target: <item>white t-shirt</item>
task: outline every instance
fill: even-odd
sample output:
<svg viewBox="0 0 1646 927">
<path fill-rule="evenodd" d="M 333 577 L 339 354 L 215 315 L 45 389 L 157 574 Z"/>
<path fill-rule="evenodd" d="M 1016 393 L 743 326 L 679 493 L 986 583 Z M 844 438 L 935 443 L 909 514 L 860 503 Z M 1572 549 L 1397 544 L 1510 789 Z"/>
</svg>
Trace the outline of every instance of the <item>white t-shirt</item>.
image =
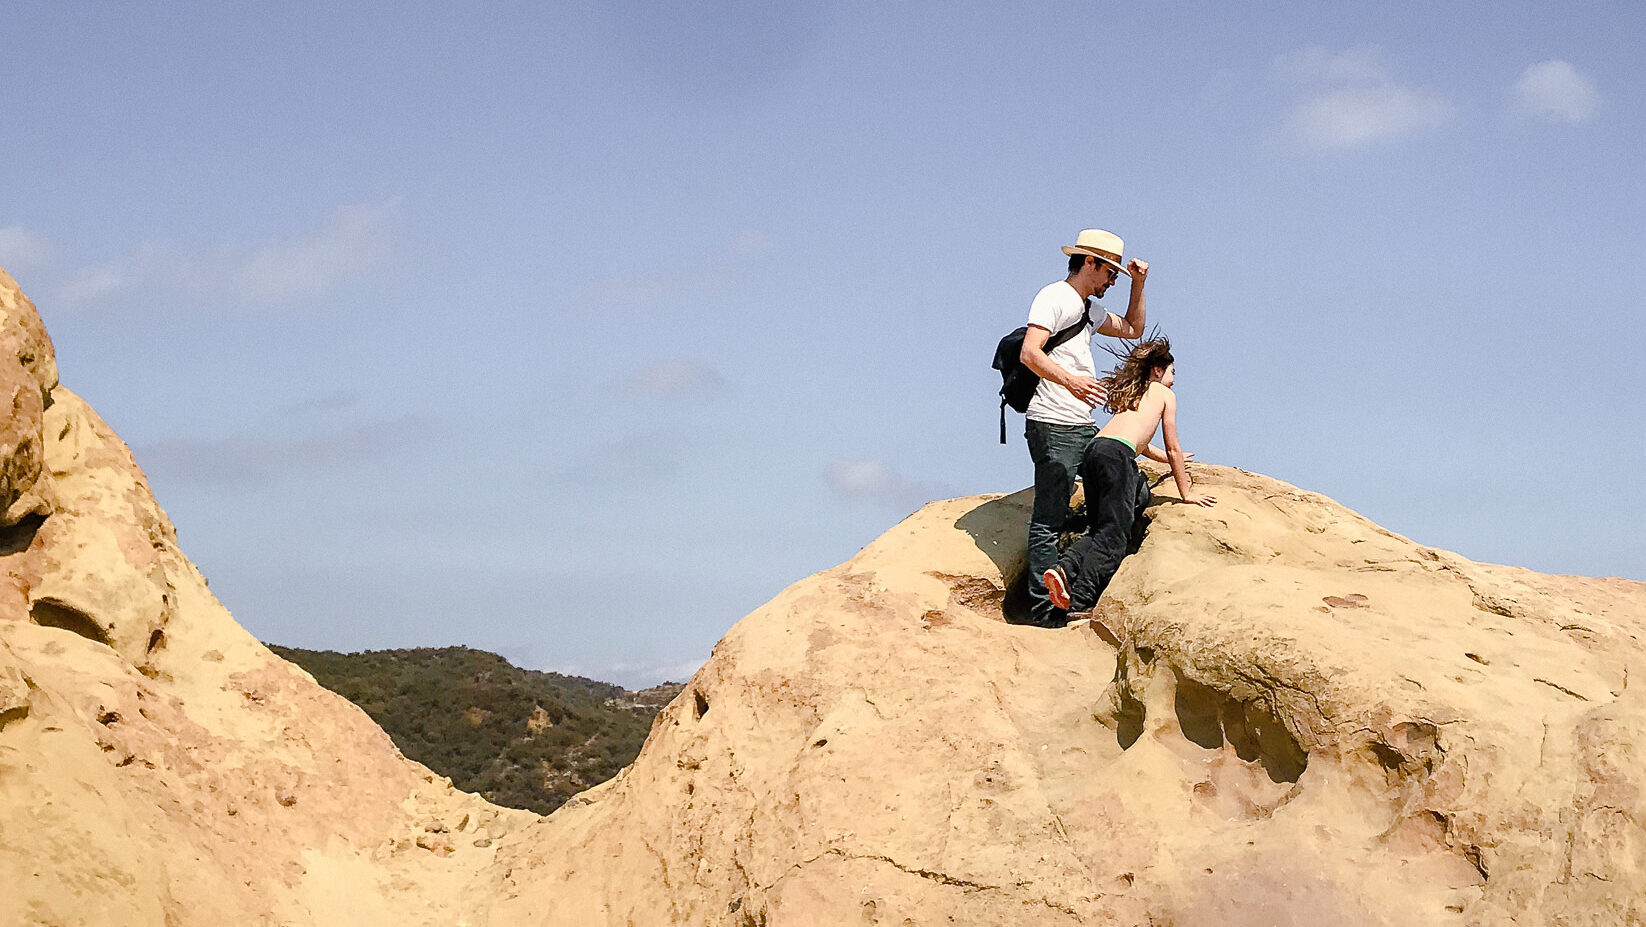
<svg viewBox="0 0 1646 927">
<path fill-rule="evenodd" d="M 1048 330 L 1050 338 L 1078 321 L 1085 310 L 1085 301 L 1067 281 L 1057 281 L 1042 288 L 1031 303 L 1028 323 Z M 1060 425 L 1093 425 L 1092 409 L 1063 387 L 1042 379 L 1026 410 L 1026 417 L 1031 420 Z M 1105 311 L 1095 305 L 1087 329 L 1070 337 L 1046 356 L 1074 376 L 1097 377 L 1090 343 L 1097 324 L 1106 318 Z"/>
</svg>

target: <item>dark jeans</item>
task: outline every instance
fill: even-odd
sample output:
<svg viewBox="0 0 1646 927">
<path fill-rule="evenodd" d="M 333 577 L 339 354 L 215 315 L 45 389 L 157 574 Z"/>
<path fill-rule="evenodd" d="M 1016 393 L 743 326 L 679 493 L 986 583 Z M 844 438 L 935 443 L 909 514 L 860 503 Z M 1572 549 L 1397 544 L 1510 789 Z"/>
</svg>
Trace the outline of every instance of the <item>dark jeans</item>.
<svg viewBox="0 0 1646 927">
<path fill-rule="evenodd" d="M 1070 612 L 1091 610 L 1117 570 L 1133 541 L 1133 528 L 1139 508 L 1140 488 L 1143 478 L 1136 464 L 1134 452 L 1122 443 L 1108 438 L 1092 440 L 1081 467 L 1090 529 L 1066 551 L 1058 562 L 1069 580 Z"/>
<path fill-rule="evenodd" d="M 1034 468 L 1034 500 L 1028 531 L 1028 586 L 1032 621 L 1046 624 L 1057 623 L 1063 619 L 1063 613 L 1053 607 L 1040 577 L 1058 561 L 1058 539 L 1069 513 L 1069 504 L 1077 472 L 1096 433 L 1096 425 L 1082 426 L 1057 425 L 1028 420 L 1025 434 Z"/>
</svg>

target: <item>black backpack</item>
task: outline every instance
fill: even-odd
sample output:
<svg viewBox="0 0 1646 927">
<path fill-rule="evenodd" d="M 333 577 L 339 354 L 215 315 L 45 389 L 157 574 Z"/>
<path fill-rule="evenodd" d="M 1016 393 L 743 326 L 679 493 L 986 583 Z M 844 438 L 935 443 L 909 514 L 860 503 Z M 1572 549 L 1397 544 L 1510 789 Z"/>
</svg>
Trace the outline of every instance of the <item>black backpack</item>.
<svg viewBox="0 0 1646 927">
<path fill-rule="evenodd" d="M 1027 325 L 1016 329 L 1001 339 L 997 347 L 992 365 L 1002 376 L 1000 416 L 1000 444 L 1006 444 L 1005 410 L 1009 406 L 1017 412 L 1025 412 L 1042 379 L 1022 363 L 1020 358 L 1027 331 Z M 1047 354 L 1073 337 L 1090 324 L 1090 305 L 1074 325 L 1055 334 L 1047 342 L 1043 349 Z"/>
</svg>

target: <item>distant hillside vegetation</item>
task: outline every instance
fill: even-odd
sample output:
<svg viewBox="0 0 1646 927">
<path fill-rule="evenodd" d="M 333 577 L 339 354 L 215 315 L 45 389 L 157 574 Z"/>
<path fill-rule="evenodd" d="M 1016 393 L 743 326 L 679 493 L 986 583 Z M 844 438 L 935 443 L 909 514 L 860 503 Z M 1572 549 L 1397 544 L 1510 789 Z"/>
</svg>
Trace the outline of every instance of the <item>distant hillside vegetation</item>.
<svg viewBox="0 0 1646 927">
<path fill-rule="evenodd" d="M 673 683 L 638 692 L 579 677 L 519 669 L 496 654 L 462 647 L 372 651 L 348 654 L 271 646 L 275 653 L 307 670 L 321 684 L 361 707 L 407 756 L 448 777 L 458 788 L 480 794 L 494 803 L 548 814 L 576 793 L 613 776 L 636 757 L 656 713 L 684 687 Z"/>
</svg>

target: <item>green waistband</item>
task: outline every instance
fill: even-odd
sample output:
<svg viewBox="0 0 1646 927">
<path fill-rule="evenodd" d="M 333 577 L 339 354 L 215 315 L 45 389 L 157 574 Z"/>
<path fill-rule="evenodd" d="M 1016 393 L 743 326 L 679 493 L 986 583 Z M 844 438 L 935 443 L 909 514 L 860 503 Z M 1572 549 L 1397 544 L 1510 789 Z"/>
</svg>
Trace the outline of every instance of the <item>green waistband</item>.
<svg viewBox="0 0 1646 927">
<path fill-rule="evenodd" d="M 1122 437 L 1106 435 L 1099 435 L 1100 438 L 1105 438 L 1119 442 L 1125 445 L 1136 455 L 1137 450 L 1136 446 L 1132 441 Z"/>
</svg>

